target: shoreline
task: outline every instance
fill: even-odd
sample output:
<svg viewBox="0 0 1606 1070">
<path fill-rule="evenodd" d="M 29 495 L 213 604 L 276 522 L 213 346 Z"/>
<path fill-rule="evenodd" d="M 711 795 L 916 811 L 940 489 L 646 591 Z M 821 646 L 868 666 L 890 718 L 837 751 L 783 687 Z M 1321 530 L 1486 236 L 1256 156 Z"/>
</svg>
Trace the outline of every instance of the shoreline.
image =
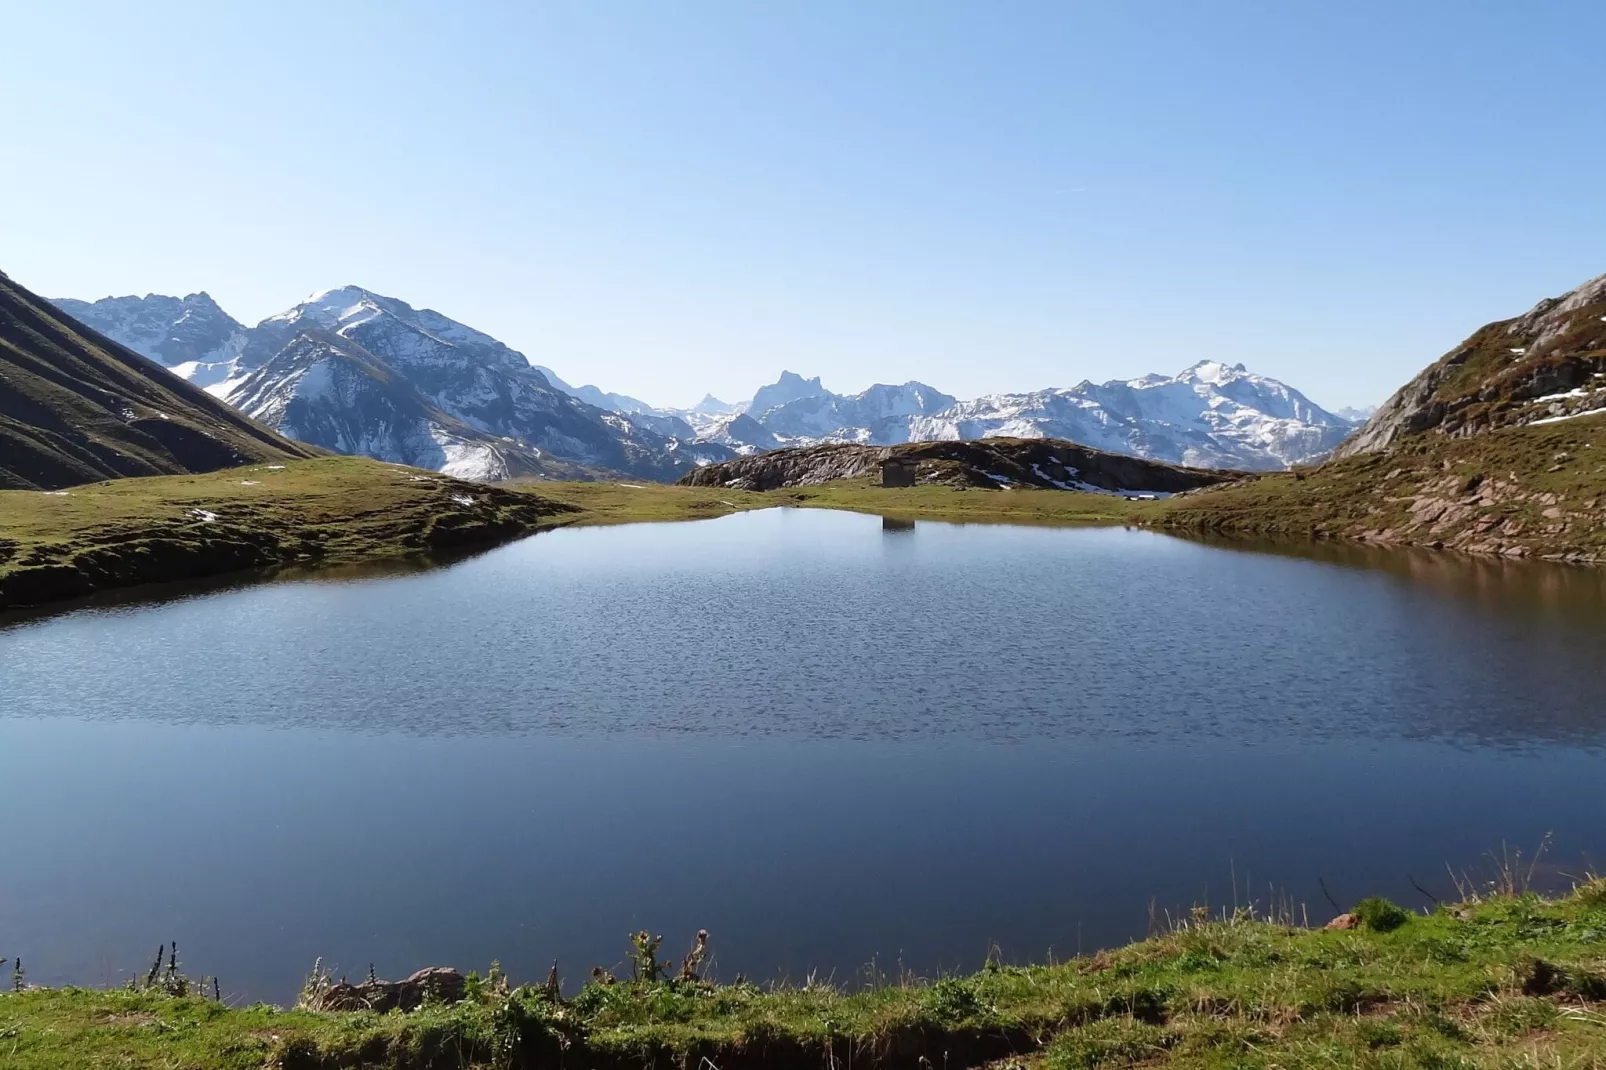
<svg viewBox="0 0 1606 1070">
<path fill-rule="evenodd" d="M 1576 458 L 1606 447 L 1606 417 L 1566 427 L 1516 428 L 1384 454 L 1365 454 L 1305 470 L 1273 473 L 1152 502 L 1067 490 L 967 488 L 938 484 L 891 490 L 865 478 L 759 492 L 674 484 L 520 482 L 486 485 L 364 458 L 340 457 L 235 468 L 204 474 L 115 480 L 56 491 L 0 491 L 0 612 L 43 609 L 106 592 L 231 576 L 403 562 L 425 565 L 441 556 L 488 549 L 512 539 L 558 527 L 705 519 L 751 509 L 784 506 L 849 510 L 903 520 L 1067 526 L 1124 525 L 1183 537 L 1365 546 L 1386 550 L 1449 551 L 1482 560 L 1531 560 L 1596 567 L 1606 563 L 1606 482 L 1589 463 L 1566 459 L 1536 473 L 1533 458 Z"/>
<path fill-rule="evenodd" d="M 435 967 L 396 983 L 372 978 L 344 984 L 314 968 L 297 1009 L 225 1005 L 213 979 L 184 977 L 171 950 L 123 989 L 31 988 L 21 973 L 0 996 L 0 1051 L 14 1070 L 69 1066 L 347 1068 L 681 1067 L 904 1066 L 1076 1068 L 1165 1065 L 1197 1067 L 1598 1065 L 1606 1055 L 1606 878 L 1589 878 L 1565 896 L 1547 900 L 1526 891 L 1521 869 L 1507 868 L 1495 884 L 1427 913 L 1410 913 L 1382 899 L 1366 900 L 1315 929 L 1292 904 L 1268 916 L 1252 905 L 1157 919 L 1149 938 L 1065 961 L 1019 967 L 992 961 L 974 973 L 858 986 L 719 984 L 698 976 L 709 949 L 707 933 L 686 937 L 687 953 L 644 932 L 630 937 L 632 971 L 617 977 L 599 969 L 566 997 L 560 974 L 514 982 L 493 965 L 485 975 Z"/>
</svg>

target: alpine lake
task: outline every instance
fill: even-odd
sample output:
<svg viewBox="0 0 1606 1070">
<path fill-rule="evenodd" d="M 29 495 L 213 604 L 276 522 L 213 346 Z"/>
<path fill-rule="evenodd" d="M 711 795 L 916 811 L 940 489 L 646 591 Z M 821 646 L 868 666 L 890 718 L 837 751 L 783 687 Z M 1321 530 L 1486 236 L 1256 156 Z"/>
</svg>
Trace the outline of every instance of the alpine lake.
<svg viewBox="0 0 1606 1070">
<path fill-rule="evenodd" d="M 1366 895 L 1421 908 L 1514 863 L 1538 885 L 1564 886 L 1606 856 L 1606 571 L 1353 547 L 1210 544 L 1135 530 L 915 523 L 844 512 L 772 508 L 706 521 L 555 530 L 436 569 L 188 589 L 0 621 L 0 955 L 23 955 L 31 982 L 111 985 L 145 971 L 161 941 L 235 999 L 292 1000 L 316 958 L 339 974 L 397 976 L 437 963 L 539 980 L 554 960 L 571 988 L 599 965 L 621 971 L 632 930 L 662 932 L 670 955 L 708 928 L 717 977 L 805 980 L 977 968 L 989 953 L 1013 961 L 1061 958 L 1142 936 L 1153 919 L 1194 907 L 1292 911 L 1316 924 Z"/>
</svg>

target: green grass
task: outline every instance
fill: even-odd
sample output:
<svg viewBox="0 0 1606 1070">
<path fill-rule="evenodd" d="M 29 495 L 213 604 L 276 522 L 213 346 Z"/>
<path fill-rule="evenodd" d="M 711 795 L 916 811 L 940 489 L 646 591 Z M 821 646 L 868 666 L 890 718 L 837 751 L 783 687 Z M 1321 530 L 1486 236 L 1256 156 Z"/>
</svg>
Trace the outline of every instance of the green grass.
<svg viewBox="0 0 1606 1070">
<path fill-rule="evenodd" d="M 359 458 L 333 457 L 235 468 L 205 474 L 119 479 L 52 492 L 0 490 L 0 606 L 41 603 L 134 584 L 196 578 L 249 569 L 340 564 L 417 556 L 486 543 L 566 521 L 573 510 L 546 498 Z"/>
<path fill-rule="evenodd" d="M 227 1006 L 204 999 L 119 990 L 33 989 L 0 995 L 0 1066 L 15 1070 L 67 1067 L 574 1067 L 713 1066 L 924 1066 L 1027 1065 L 1066 1068 L 1164 1065 L 1201 1068 L 1348 1067 L 1409 1068 L 1602 1067 L 1606 1057 L 1606 892 L 1598 881 L 1561 900 L 1502 894 L 1398 919 L 1387 931 L 1309 929 L 1240 912 L 1226 917 L 1183 919 L 1150 939 L 1067 962 L 1030 966 L 991 965 L 972 975 L 856 987 L 723 985 L 692 981 L 589 983 L 571 998 L 554 1000 L 542 985 L 518 987 L 475 978 L 464 1002 L 384 1015 Z"/>
</svg>

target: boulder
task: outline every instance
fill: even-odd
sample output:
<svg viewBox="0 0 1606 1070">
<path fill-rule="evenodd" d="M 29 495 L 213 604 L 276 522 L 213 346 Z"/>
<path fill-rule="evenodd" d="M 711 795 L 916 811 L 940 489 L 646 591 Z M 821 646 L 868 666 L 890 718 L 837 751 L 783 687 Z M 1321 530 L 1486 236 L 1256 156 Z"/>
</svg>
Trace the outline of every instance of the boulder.
<svg viewBox="0 0 1606 1070">
<path fill-rule="evenodd" d="M 413 1011 L 428 1001 L 456 1004 L 465 994 L 465 978 L 455 969 L 445 967 L 427 967 L 400 981 L 369 980 L 356 985 L 343 981 L 330 987 L 315 1000 L 313 1009 L 331 1011 L 369 1011 L 384 1013 L 392 1010 Z"/>
</svg>

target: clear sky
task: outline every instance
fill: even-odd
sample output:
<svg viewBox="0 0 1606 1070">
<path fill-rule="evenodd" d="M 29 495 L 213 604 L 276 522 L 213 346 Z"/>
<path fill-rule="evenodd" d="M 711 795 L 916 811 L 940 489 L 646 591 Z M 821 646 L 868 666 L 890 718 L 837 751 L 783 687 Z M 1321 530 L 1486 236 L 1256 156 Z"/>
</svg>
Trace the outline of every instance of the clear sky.
<svg viewBox="0 0 1606 1070">
<path fill-rule="evenodd" d="M 204 290 L 249 324 L 319 289 L 351 283 L 436 309 L 495 335 L 566 377 L 665 404 L 691 404 L 706 390 L 736 400 L 788 367 L 843 391 L 916 377 L 960 397 L 1178 370 L 1203 358 L 1246 363 L 1333 407 L 1376 402 L 1475 328 L 1606 270 L 1606 96 L 1598 84 L 1606 6 L 1597 2 L 1055 2 L 580 0 L 570 3 L 51 3 L 8 5 L 1 44 L 0 269 L 50 297 Z"/>
</svg>

